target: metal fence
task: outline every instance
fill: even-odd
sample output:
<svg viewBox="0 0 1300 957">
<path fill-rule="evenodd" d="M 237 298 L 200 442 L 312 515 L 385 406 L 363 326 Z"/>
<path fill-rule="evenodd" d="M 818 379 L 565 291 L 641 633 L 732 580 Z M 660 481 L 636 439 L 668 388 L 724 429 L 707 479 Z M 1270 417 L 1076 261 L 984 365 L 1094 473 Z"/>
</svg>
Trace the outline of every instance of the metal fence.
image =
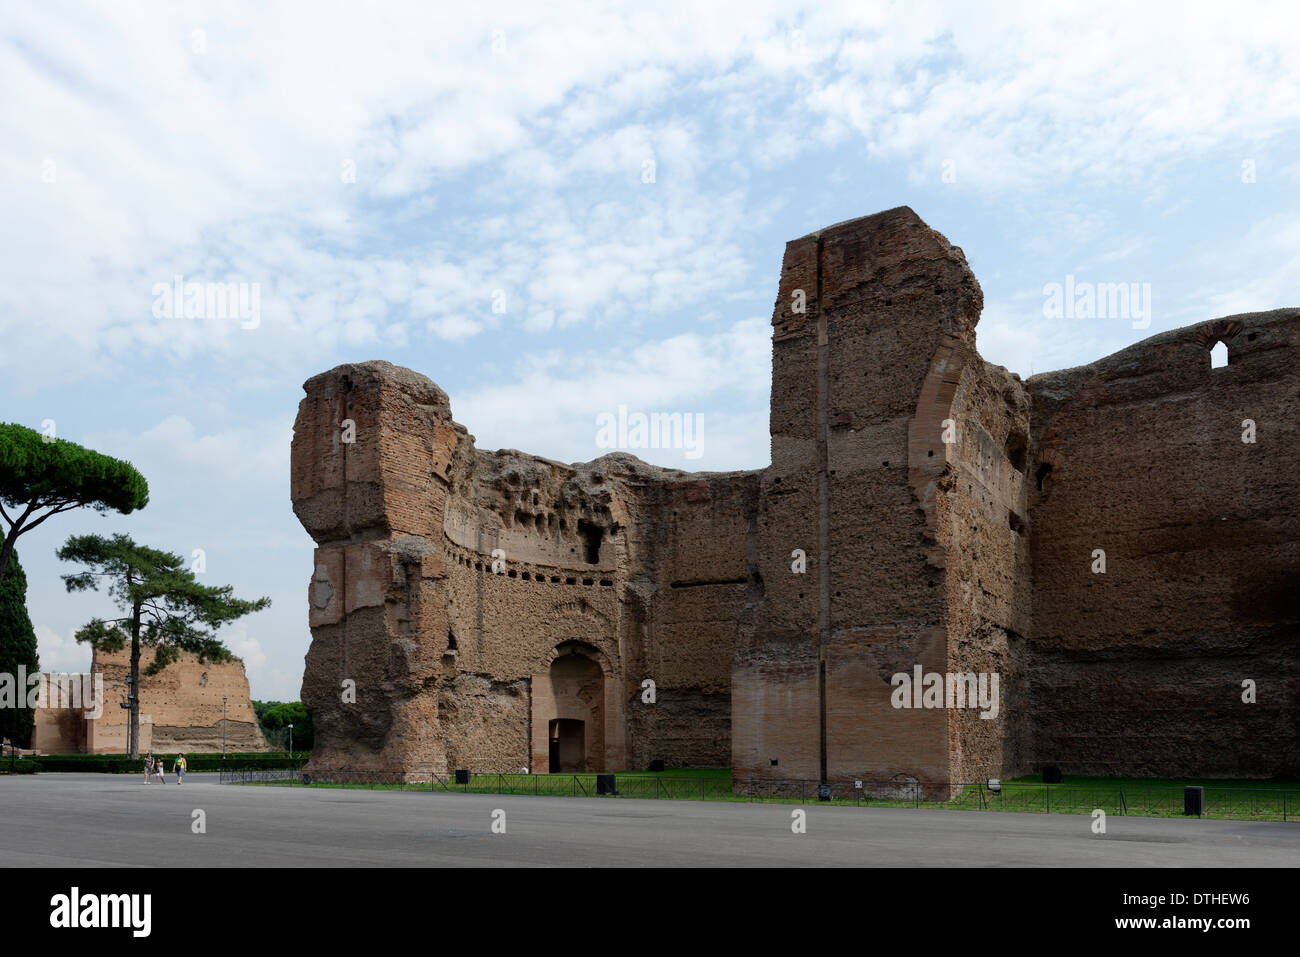
<svg viewBox="0 0 1300 957">
<path fill-rule="evenodd" d="M 1100 808 L 1109 814 L 1147 816 L 1182 816 L 1184 808 L 1184 787 L 1163 786 L 1045 784 L 1034 782 L 1005 782 L 994 788 L 985 783 L 919 782 L 906 779 L 823 782 L 803 779 L 745 778 L 677 776 L 671 773 L 561 774 L 472 773 L 460 783 L 453 774 L 392 769 L 346 770 L 241 769 L 220 771 L 220 782 L 300 787 L 357 787 L 461 793 L 786 803 L 814 801 L 839 805 L 1069 813 L 1089 813 Z M 1300 790 L 1205 786 L 1204 816 L 1248 820 L 1294 821 L 1300 818 Z"/>
</svg>

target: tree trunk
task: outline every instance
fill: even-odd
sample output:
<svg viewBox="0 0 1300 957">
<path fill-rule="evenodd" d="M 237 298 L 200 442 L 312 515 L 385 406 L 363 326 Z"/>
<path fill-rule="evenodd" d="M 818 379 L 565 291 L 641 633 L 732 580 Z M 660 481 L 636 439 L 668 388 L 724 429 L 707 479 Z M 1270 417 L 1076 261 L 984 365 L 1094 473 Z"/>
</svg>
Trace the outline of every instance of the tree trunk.
<svg viewBox="0 0 1300 957">
<path fill-rule="evenodd" d="M 24 524 L 36 506 L 34 501 L 26 506 L 22 514 L 12 521 L 8 532 L 4 535 L 3 544 L 0 548 L 0 580 L 3 580 L 10 558 L 16 546 L 16 539 L 24 530 Z"/>
<path fill-rule="evenodd" d="M 139 637 L 141 609 L 137 602 L 133 607 L 131 626 L 131 651 L 129 697 L 129 750 L 131 759 L 139 759 L 139 719 L 140 715 L 139 670 L 140 648 Z"/>
<path fill-rule="evenodd" d="M 15 547 L 16 539 L 21 529 L 18 525 L 14 525 L 3 538 L 3 545 L 0 549 L 0 581 L 2 581 L 6 570 Z"/>
</svg>

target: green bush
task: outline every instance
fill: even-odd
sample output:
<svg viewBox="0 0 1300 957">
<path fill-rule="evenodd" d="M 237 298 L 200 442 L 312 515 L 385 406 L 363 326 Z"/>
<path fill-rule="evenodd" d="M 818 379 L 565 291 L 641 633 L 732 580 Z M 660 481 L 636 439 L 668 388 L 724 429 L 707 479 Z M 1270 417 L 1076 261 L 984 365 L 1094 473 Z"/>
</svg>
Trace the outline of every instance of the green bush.
<svg viewBox="0 0 1300 957">
<path fill-rule="evenodd" d="M 223 759 L 221 753 L 186 753 L 187 768 L 189 772 L 246 769 L 300 768 L 305 764 L 310 754 L 296 752 L 292 760 L 283 752 L 254 753 L 228 753 Z M 118 754 L 43 755 L 39 761 L 43 771 L 61 772 L 143 773 L 143 756 L 135 759 Z M 154 757 L 163 759 L 165 773 L 172 774 L 177 753 L 154 752 Z"/>
</svg>

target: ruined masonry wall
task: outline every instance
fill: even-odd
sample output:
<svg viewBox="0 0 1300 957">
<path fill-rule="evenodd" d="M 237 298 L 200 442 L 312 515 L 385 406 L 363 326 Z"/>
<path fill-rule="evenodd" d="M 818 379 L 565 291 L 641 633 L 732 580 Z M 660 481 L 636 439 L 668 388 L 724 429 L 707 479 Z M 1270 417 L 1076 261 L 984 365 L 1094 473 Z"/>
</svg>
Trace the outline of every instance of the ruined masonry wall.
<svg viewBox="0 0 1300 957">
<path fill-rule="evenodd" d="M 224 739 L 226 752 L 253 752 L 271 750 L 262 734 L 251 703 L 249 685 L 242 661 L 201 663 L 194 654 L 184 653 L 156 676 L 143 673 L 155 658 L 153 648 L 141 648 L 141 750 L 220 753 Z M 80 709 L 38 709 L 35 747 L 46 753 L 125 753 L 128 748 L 129 711 L 118 706 L 127 693 L 130 662 L 129 647 L 116 652 L 97 650 L 92 653 L 91 674 L 103 674 L 103 706 L 100 718 L 86 718 Z M 224 711 L 221 698 L 227 699 Z"/>
<path fill-rule="evenodd" d="M 1034 405 L 1029 523 L 1034 573 L 1031 723 L 1036 729 L 1033 758 L 1081 773 L 1260 778 L 1300 770 L 1300 431 L 1300 309 L 1222 318 L 1158 335 L 1089 366 L 1036 376 L 1027 382 Z M 1229 365 L 1211 370 L 1208 349 L 1220 339 L 1229 346 Z M 1246 678 L 1257 683 L 1256 704 L 1241 701 Z M 1092 573 L 1096 548 L 1105 551 L 1106 572 Z M 1247 418 L 1255 423 L 1255 442 L 1241 441 Z"/>
<path fill-rule="evenodd" d="M 317 724 L 312 770 L 382 768 L 416 776 L 464 767 L 480 771 L 544 771 L 557 759 L 587 770 L 730 764 L 738 781 L 978 781 L 1056 764 L 1068 773 L 1259 776 L 1300 771 L 1296 729 L 1300 712 L 1300 511 L 1296 511 L 1300 319 L 1298 310 L 1230 317 L 1154 337 L 1092 365 L 1024 380 L 979 358 L 974 339 L 983 295 L 961 251 L 904 207 L 832 226 L 787 244 L 774 312 L 770 466 L 756 471 L 686 474 L 618 453 L 570 465 L 511 450 L 480 451 L 430 379 L 381 361 L 344 365 L 307 381 L 291 448 L 293 508 L 318 545 L 308 596 L 312 638 L 302 695 Z M 998 717 L 982 720 L 979 709 L 894 709 L 892 675 L 924 672 L 999 674 Z M 1229 343 L 1230 367 L 1210 372 L 1207 349 L 1217 338 Z M 1259 704 L 1240 703 L 1241 680 L 1257 680 Z M 1107 573 L 1090 573 L 1092 549 L 1106 549 Z M 1257 442 L 1239 442 L 1244 418 L 1257 422 Z M 641 700 L 644 679 L 656 682 L 656 702 Z"/>
</svg>

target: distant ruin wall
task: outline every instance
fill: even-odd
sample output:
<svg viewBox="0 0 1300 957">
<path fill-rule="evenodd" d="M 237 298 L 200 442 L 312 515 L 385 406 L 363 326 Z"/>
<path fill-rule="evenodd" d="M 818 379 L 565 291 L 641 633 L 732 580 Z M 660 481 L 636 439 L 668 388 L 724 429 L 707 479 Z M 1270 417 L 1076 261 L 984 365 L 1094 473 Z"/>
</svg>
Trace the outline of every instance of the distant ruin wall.
<svg viewBox="0 0 1300 957">
<path fill-rule="evenodd" d="M 141 750 L 220 753 L 224 746 L 227 753 L 269 751 L 251 704 L 249 685 L 242 661 L 201 663 L 195 655 L 184 652 L 157 675 L 144 674 L 156 655 L 153 648 L 143 647 L 140 655 Z M 116 652 L 93 650 L 90 675 L 102 675 L 102 714 L 97 718 L 88 717 L 83 709 L 37 708 L 35 747 L 45 753 L 126 753 L 129 748 L 129 712 L 118 705 L 127 696 L 130 667 L 129 647 Z"/>
</svg>

